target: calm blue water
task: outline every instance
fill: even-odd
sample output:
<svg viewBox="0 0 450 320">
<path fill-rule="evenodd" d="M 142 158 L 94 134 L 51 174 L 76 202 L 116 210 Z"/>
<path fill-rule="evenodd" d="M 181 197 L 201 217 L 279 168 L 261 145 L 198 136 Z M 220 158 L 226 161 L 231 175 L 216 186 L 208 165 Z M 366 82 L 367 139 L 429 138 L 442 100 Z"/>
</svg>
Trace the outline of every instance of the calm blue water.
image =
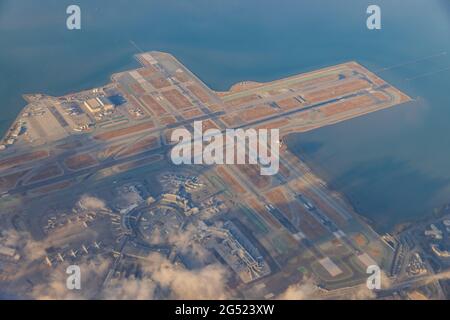
<svg viewBox="0 0 450 320">
<path fill-rule="evenodd" d="M 4 132 L 23 106 L 21 93 L 44 92 L 57 95 L 98 85 L 107 81 L 111 73 L 137 66 L 131 56 L 137 51 L 130 43 L 131 39 L 144 50 L 160 50 L 172 53 L 215 90 L 224 90 L 236 82 L 244 80 L 265 81 L 349 60 L 356 60 L 372 70 L 402 63 L 445 51 L 449 54 L 380 73 L 384 78 L 414 97 L 421 97 L 418 102 L 291 138 L 292 147 L 324 174 L 334 187 L 345 192 L 361 212 L 376 222 L 379 227 L 388 229 L 396 223 L 425 215 L 435 207 L 450 200 L 450 125 L 450 72 L 443 72 L 409 81 L 404 79 L 450 67 L 450 2 L 446 0 L 311 0 L 307 1 L 226 0 L 132 0 L 75 0 L 0 0 L 0 131 Z M 82 31 L 67 31 L 65 27 L 65 7 L 74 2 L 82 7 Z M 368 31 L 365 26 L 367 5 L 377 2 L 382 7 L 383 27 L 382 31 Z"/>
</svg>

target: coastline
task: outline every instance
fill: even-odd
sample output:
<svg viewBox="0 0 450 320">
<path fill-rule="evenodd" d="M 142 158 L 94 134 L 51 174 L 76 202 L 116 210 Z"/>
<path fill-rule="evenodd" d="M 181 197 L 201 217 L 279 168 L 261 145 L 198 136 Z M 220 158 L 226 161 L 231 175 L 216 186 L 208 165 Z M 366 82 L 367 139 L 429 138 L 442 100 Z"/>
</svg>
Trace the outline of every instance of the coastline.
<svg viewBox="0 0 450 320">
<path fill-rule="evenodd" d="M 362 208 L 356 204 L 354 199 L 353 199 L 345 192 L 331 181 L 332 179 L 329 172 L 322 166 L 312 157 L 304 153 L 301 156 L 299 155 L 300 151 L 295 149 L 292 145 L 293 140 L 302 133 L 291 133 L 286 136 L 284 140 L 286 143 L 288 150 L 292 153 L 307 165 L 310 169 L 313 174 L 325 182 L 327 186 L 332 192 L 336 193 L 352 208 L 359 218 L 369 225 L 375 232 L 381 235 L 388 233 L 392 233 L 398 226 L 398 224 L 391 225 L 386 228 L 375 223 L 372 218 L 367 216 L 362 213 Z M 411 223 L 408 221 L 406 222 L 402 222 L 402 224 L 407 223 Z"/>
<path fill-rule="evenodd" d="M 330 190 L 336 193 L 347 203 L 348 203 L 360 219 L 367 223 L 375 232 L 381 235 L 388 234 L 394 235 L 399 233 L 417 223 L 424 223 L 432 219 L 434 214 L 432 211 L 428 212 L 424 212 L 422 216 L 413 219 L 405 220 L 403 219 L 390 225 L 381 225 L 376 223 L 373 219 L 364 214 L 364 211 L 348 193 L 343 191 L 339 186 L 332 182 L 332 179 L 329 172 L 313 157 L 304 152 L 300 157 L 300 151 L 295 149 L 292 145 L 293 139 L 297 139 L 295 136 L 301 135 L 301 133 L 290 133 L 283 138 L 289 151 L 292 153 L 307 165 L 311 170 L 314 175 L 325 182 Z M 434 210 L 439 210 L 440 213 L 445 205 L 439 208 L 434 208 Z"/>
</svg>

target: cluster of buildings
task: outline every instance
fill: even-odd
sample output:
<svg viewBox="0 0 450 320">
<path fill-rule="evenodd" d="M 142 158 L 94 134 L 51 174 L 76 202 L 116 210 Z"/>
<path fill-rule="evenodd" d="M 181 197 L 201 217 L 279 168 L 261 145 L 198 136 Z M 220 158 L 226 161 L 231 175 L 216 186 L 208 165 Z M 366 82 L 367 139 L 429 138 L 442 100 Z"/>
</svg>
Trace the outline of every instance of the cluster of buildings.
<svg viewBox="0 0 450 320">
<path fill-rule="evenodd" d="M 176 260 L 171 254 L 177 254 L 178 250 L 171 250 L 170 239 L 180 231 L 188 220 L 186 218 L 195 216 L 194 220 L 189 220 L 197 225 L 198 232 L 195 236 L 205 248 L 214 251 L 236 274 L 242 282 L 249 283 L 271 274 L 271 268 L 256 245 L 232 222 L 228 220 L 223 223 L 218 222 L 216 218 L 205 220 L 204 213 L 211 213 L 207 215 L 213 217 L 213 213 L 218 213 L 224 209 L 225 204 L 218 200 L 214 196 L 210 196 L 203 200 L 193 201 L 192 198 L 196 199 L 197 191 L 201 190 L 205 185 L 198 177 L 171 173 L 166 173 L 159 178 L 164 191 L 151 205 L 148 211 L 143 212 L 139 220 L 139 233 L 146 244 L 137 242 L 135 249 L 139 247 L 143 250 L 160 250 L 157 252 L 164 252 L 169 249 L 167 253 L 170 260 Z M 184 255 L 182 259 L 186 265 L 196 264 L 189 255 Z"/>
<path fill-rule="evenodd" d="M 196 176 L 186 176 L 179 174 L 168 173 L 163 175 L 159 179 L 163 186 L 163 189 L 167 191 L 161 195 L 161 203 L 168 205 L 173 206 L 182 210 L 186 216 L 190 216 L 199 212 L 200 212 L 200 208 L 193 204 L 190 194 L 201 189 L 205 186 Z"/>
<path fill-rule="evenodd" d="M 205 185 L 201 182 L 197 176 L 186 176 L 178 174 L 168 173 L 161 176 L 160 180 L 167 190 L 176 190 L 181 187 L 190 192 L 197 190 L 203 187 Z"/>
<path fill-rule="evenodd" d="M 430 225 L 429 229 L 424 230 L 424 235 L 431 239 L 430 247 L 432 252 L 438 257 L 446 259 L 450 257 L 449 234 L 450 236 L 450 219 L 445 219 Z"/>
<path fill-rule="evenodd" d="M 97 98 L 92 98 L 84 102 L 84 105 L 89 112 L 95 116 L 103 114 L 107 114 L 113 112 L 114 110 L 114 105 L 105 97 L 95 97 Z"/>
<path fill-rule="evenodd" d="M 227 208 L 225 204 L 213 196 L 200 200 L 196 207 L 191 200 L 191 194 L 205 186 L 196 176 L 186 176 L 178 174 L 165 174 L 160 179 L 167 192 L 161 195 L 161 199 L 159 203 L 165 205 L 181 209 L 185 216 L 190 216 L 195 213 L 200 212 L 201 214 L 197 220 L 199 228 L 199 237 L 204 240 L 204 245 L 208 248 L 216 252 L 236 274 L 242 282 L 249 283 L 266 276 L 271 273 L 271 269 L 259 250 L 252 242 L 233 222 L 228 220 L 223 223 L 213 222 L 217 219 L 210 220 L 204 220 L 205 216 L 212 217 Z"/>
<path fill-rule="evenodd" d="M 95 124 L 95 120 L 99 120 L 106 116 L 113 114 L 117 106 L 126 102 L 125 99 L 110 87 L 103 87 L 60 98 L 64 101 L 61 105 L 62 107 L 68 115 L 72 116 L 72 120 L 77 124 L 75 131 L 83 131 L 88 129 Z"/>
<path fill-rule="evenodd" d="M 190 200 L 185 198 L 180 195 L 168 193 L 166 193 L 161 195 L 160 203 L 164 205 L 166 205 L 181 209 L 186 216 L 190 216 L 199 212 L 199 208 L 194 206 Z"/>
<path fill-rule="evenodd" d="M 210 197 L 205 200 L 200 202 L 196 207 L 191 200 L 191 194 L 201 190 L 206 186 L 197 176 L 186 176 L 179 174 L 167 173 L 160 177 L 160 180 L 166 193 L 161 196 L 164 203 L 170 203 L 177 206 L 182 209 L 187 216 L 201 212 L 205 216 L 212 216 L 226 209 L 225 204 L 214 196 Z"/>
<path fill-rule="evenodd" d="M 67 102 L 65 97 L 60 104 L 61 111 L 67 116 L 65 118 L 69 116 L 73 123 L 73 127 L 74 131 L 83 131 L 87 130 L 94 125 L 94 121 L 92 121 L 82 108 L 78 102 Z"/>
<path fill-rule="evenodd" d="M 9 131 L 4 139 L 4 143 L 0 145 L 0 150 L 4 150 L 7 146 L 12 145 L 14 144 L 20 134 L 26 129 L 25 122 L 21 121 L 18 121 Z"/>
<path fill-rule="evenodd" d="M 238 228 L 232 221 L 226 221 L 222 227 L 208 226 L 204 223 L 200 224 L 203 231 L 209 236 L 215 238 L 212 247 L 230 267 L 239 277 L 244 283 L 249 283 L 270 274 L 271 270 L 269 266 L 258 249 L 253 244 Z"/>
<path fill-rule="evenodd" d="M 417 252 L 412 255 L 408 264 L 406 267 L 406 272 L 411 276 L 415 276 L 423 274 L 427 272 L 427 270 L 426 265 L 418 252 Z"/>
<path fill-rule="evenodd" d="M 200 208 L 204 216 L 213 216 L 227 209 L 227 207 L 223 201 L 219 200 L 215 197 L 212 197 L 207 200 L 201 203 Z"/>
</svg>

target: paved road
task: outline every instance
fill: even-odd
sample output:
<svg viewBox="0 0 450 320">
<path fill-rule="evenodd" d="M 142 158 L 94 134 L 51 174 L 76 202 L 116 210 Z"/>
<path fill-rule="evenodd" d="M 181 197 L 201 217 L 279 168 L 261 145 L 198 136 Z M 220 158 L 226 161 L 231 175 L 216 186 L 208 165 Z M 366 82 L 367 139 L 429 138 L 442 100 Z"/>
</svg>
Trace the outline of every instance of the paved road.
<svg viewBox="0 0 450 320">
<path fill-rule="evenodd" d="M 377 297 L 384 297 L 392 295 L 394 292 L 410 288 L 417 288 L 431 283 L 436 281 L 450 278 L 450 271 L 446 271 L 438 274 L 434 274 L 414 277 L 400 282 L 395 283 L 391 285 L 384 289 L 374 291 Z M 333 290 L 326 292 L 321 292 L 317 297 L 324 298 L 335 299 L 340 298 L 344 298 L 361 291 L 362 290 L 368 290 L 365 282 L 363 284 L 351 287 L 341 289 Z"/>
<path fill-rule="evenodd" d="M 102 162 L 97 165 L 87 168 L 65 174 L 65 175 L 56 177 L 26 185 L 22 185 L 15 188 L 9 191 L 9 194 L 13 195 L 18 194 L 23 194 L 33 189 L 40 188 L 50 184 L 54 184 L 60 182 L 73 179 L 77 177 L 91 173 L 94 173 L 98 171 L 109 167 L 126 163 L 131 161 L 140 160 L 151 156 L 164 154 L 170 150 L 170 146 L 163 146 L 155 149 L 151 150 L 135 155 L 118 159 L 111 158 Z"/>
</svg>

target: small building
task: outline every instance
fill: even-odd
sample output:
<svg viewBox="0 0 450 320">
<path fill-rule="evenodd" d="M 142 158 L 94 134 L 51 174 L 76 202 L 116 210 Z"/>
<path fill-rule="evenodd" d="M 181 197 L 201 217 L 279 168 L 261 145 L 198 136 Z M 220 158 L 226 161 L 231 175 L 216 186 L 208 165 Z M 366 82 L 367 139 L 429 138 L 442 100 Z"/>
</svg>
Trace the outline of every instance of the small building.
<svg viewBox="0 0 450 320">
<path fill-rule="evenodd" d="M 438 245 L 434 244 L 433 244 L 431 246 L 432 251 L 438 256 L 442 258 L 450 258 L 450 252 L 446 250 L 441 250 L 441 249 Z"/>
<path fill-rule="evenodd" d="M 0 246 L 0 255 L 4 255 L 9 257 L 13 257 L 15 254 L 16 253 L 14 249 L 8 247 L 2 246 Z"/>
<path fill-rule="evenodd" d="M 195 207 L 194 207 L 190 209 L 186 211 L 185 210 L 185 215 L 188 216 L 194 215 L 198 213 L 199 212 L 199 208 Z"/>
<path fill-rule="evenodd" d="M 442 240 L 443 236 L 443 235 L 442 231 L 433 224 L 430 225 L 431 230 L 425 230 L 424 234 L 427 236 L 431 237 L 437 240 Z"/>
<path fill-rule="evenodd" d="M 18 254 L 17 253 L 15 249 L 11 248 L 1 245 L 0 246 L 0 256 L 4 256 L 17 261 L 18 260 L 20 259 L 20 255 Z"/>
<path fill-rule="evenodd" d="M 111 104 L 108 104 L 104 105 L 104 111 L 107 112 L 112 112 L 114 110 L 114 106 Z"/>
<path fill-rule="evenodd" d="M 96 99 L 102 104 L 103 110 L 107 112 L 112 111 L 114 110 L 114 106 L 109 99 L 108 99 L 104 97 L 100 97 Z"/>
</svg>

